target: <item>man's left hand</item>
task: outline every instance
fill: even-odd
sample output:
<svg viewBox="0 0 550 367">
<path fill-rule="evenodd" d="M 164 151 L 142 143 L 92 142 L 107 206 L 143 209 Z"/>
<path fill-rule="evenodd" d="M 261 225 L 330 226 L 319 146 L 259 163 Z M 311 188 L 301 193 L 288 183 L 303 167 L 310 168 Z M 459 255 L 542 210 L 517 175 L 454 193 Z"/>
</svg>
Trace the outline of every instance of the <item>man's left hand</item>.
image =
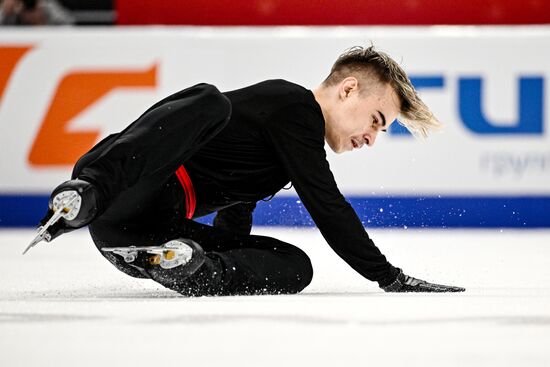
<svg viewBox="0 0 550 367">
<path fill-rule="evenodd" d="M 400 271 L 398 275 L 396 280 L 390 284 L 381 288 L 387 292 L 436 292 L 440 293 L 447 292 L 461 292 L 465 291 L 465 288 L 453 286 L 449 286 L 430 283 L 426 281 L 409 276 Z"/>
</svg>

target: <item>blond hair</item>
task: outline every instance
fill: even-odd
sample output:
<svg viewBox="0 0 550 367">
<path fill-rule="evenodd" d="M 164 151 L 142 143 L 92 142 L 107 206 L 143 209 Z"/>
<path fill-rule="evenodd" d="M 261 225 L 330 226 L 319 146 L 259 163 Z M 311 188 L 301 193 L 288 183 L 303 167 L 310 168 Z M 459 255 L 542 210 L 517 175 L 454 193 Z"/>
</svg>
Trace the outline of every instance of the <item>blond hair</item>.
<svg viewBox="0 0 550 367">
<path fill-rule="evenodd" d="M 405 71 L 389 56 L 386 53 L 375 50 L 374 45 L 367 48 L 356 46 L 349 49 L 340 55 L 332 67 L 330 74 L 323 82 L 324 85 L 329 86 L 337 84 L 350 75 L 363 80 L 369 76 L 373 76 L 380 82 L 385 83 L 389 83 L 396 93 L 400 102 L 400 113 L 397 121 L 408 129 L 413 135 L 417 136 L 426 137 L 430 131 L 439 129 L 441 125 L 438 120 L 420 98 Z"/>
</svg>

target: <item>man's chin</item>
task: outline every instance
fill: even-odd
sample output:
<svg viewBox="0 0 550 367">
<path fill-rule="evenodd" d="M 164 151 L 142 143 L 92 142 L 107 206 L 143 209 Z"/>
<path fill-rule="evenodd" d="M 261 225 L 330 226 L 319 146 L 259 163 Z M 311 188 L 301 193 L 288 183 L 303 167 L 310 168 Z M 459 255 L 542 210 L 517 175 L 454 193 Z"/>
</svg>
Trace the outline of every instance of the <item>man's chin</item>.
<svg viewBox="0 0 550 367">
<path fill-rule="evenodd" d="M 331 150 L 336 154 L 341 154 L 347 151 L 350 151 L 350 149 L 345 146 L 335 146 L 328 144 Z"/>
<path fill-rule="evenodd" d="M 353 150 L 346 147 L 341 147 L 337 149 L 332 149 L 334 153 L 338 154 L 342 154 L 343 153 L 352 151 Z"/>
<path fill-rule="evenodd" d="M 340 154 L 346 151 L 348 151 L 344 145 L 340 145 L 332 144 L 331 143 L 328 139 L 325 139 L 325 141 L 332 151 L 336 154 Z"/>
</svg>

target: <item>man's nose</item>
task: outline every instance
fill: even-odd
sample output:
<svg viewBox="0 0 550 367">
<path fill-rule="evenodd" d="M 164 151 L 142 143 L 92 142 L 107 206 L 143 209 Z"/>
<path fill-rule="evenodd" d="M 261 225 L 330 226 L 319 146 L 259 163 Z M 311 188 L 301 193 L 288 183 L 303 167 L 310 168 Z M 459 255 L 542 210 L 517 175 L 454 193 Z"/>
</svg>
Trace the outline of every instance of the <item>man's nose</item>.
<svg viewBox="0 0 550 367">
<path fill-rule="evenodd" d="M 368 144 L 369 147 L 372 147 L 375 143 L 377 136 L 378 131 L 372 131 L 367 138 L 369 143 Z"/>
</svg>

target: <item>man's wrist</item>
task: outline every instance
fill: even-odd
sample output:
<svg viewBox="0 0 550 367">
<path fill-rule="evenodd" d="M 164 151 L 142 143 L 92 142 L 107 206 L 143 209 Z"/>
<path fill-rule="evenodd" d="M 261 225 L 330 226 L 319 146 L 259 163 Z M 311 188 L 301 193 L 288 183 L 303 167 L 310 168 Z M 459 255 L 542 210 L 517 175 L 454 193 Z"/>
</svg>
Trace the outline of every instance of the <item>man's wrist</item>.
<svg viewBox="0 0 550 367">
<path fill-rule="evenodd" d="M 403 288 L 405 277 L 401 269 L 398 269 L 399 271 L 394 281 L 386 285 L 380 285 L 380 289 L 381 288 L 386 292 L 394 292 L 398 290 Z"/>
<path fill-rule="evenodd" d="M 378 283 L 380 288 L 384 288 L 395 282 L 397 279 L 399 274 L 402 273 L 401 269 L 390 265 L 390 268 L 386 276 L 378 281 Z"/>
</svg>

